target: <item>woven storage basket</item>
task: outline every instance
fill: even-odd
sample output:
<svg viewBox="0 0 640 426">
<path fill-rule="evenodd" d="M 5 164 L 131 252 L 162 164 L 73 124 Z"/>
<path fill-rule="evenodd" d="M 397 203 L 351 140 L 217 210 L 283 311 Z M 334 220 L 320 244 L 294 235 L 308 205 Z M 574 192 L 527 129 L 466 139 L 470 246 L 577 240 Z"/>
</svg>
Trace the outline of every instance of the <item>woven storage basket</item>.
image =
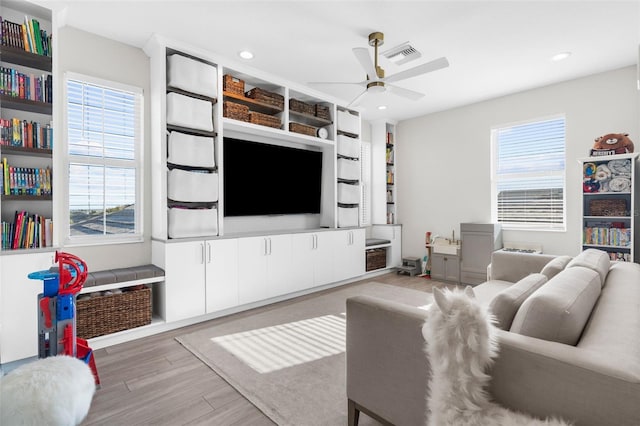
<svg viewBox="0 0 640 426">
<path fill-rule="evenodd" d="M 292 132 L 298 133 L 311 136 L 316 136 L 317 134 L 317 129 L 316 127 L 300 124 L 301 123 L 290 122 L 289 125 L 289 130 Z"/>
<path fill-rule="evenodd" d="M 310 115 L 314 115 L 315 111 L 314 105 L 303 102 L 293 98 L 289 100 L 289 106 L 290 110 L 301 113 Z"/>
<path fill-rule="evenodd" d="M 76 324 L 77 336 L 84 339 L 88 339 L 149 324 L 151 323 L 151 288 L 145 287 L 139 289 L 125 290 L 120 294 L 97 296 L 76 300 Z"/>
<path fill-rule="evenodd" d="M 223 101 L 223 116 L 229 118 L 247 122 L 249 121 L 249 107 L 238 103 L 227 101 Z"/>
<path fill-rule="evenodd" d="M 282 111 L 284 108 L 284 97 L 276 93 L 270 92 L 260 88 L 256 87 L 256 88 L 251 89 L 245 93 L 245 96 L 255 100 L 274 107 Z"/>
<path fill-rule="evenodd" d="M 378 269 L 385 268 L 386 266 L 386 248 L 380 248 L 378 249 L 374 249 L 366 250 L 366 272 Z"/>
<path fill-rule="evenodd" d="M 239 79 L 227 74 L 223 78 L 223 90 L 229 92 L 237 94 L 244 95 L 244 91 L 245 83 L 243 80 Z"/>
<path fill-rule="evenodd" d="M 278 117 L 251 111 L 249 113 L 249 121 L 252 123 L 265 126 L 276 128 L 281 128 L 281 119 Z"/>
<path fill-rule="evenodd" d="M 628 216 L 629 214 L 626 207 L 626 201 L 623 199 L 600 199 L 596 200 L 589 200 L 589 216 Z"/>
<path fill-rule="evenodd" d="M 330 111 L 329 107 L 323 105 L 317 104 L 316 103 L 314 107 L 315 111 L 315 116 L 322 119 L 329 121 L 331 121 Z"/>
</svg>

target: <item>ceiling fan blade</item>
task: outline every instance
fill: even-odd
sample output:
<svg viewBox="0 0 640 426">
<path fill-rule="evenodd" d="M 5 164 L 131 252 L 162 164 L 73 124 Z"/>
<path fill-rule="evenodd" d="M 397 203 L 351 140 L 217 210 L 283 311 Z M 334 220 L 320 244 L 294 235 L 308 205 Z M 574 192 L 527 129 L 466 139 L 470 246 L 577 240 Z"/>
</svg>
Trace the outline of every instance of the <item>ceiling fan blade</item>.
<svg viewBox="0 0 640 426">
<path fill-rule="evenodd" d="M 353 107 L 357 105 L 367 93 L 367 90 L 365 90 L 361 93 L 348 104 L 347 107 Z"/>
<path fill-rule="evenodd" d="M 366 48 L 352 48 L 353 52 L 356 57 L 368 76 L 368 79 L 373 80 L 377 79 L 377 74 L 375 68 L 374 63 L 369 52 Z"/>
<path fill-rule="evenodd" d="M 389 88 L 392 93 L 411 100 L 417 100 L 425 96 L 424 94 L 415 91 L 400 87 L 392 85 L 387 84 L 386 87 Z"/>
<path fill-rule="evenodd" d="M 415 67 L 392 75 L 384 79 L 385 82 L 395 82 L 413 77 L 430 72 L 445 68 L 449 66 L 449 61 L 444 57 L 442 57 L 437 59 Z"/>
<path fill-rule="evenodd" d="M 306 84 L 311 85 L 317 86 L 332 85 L 353 85 L 364 86 L 366 82 L 309 82 Z"/>
</svg>

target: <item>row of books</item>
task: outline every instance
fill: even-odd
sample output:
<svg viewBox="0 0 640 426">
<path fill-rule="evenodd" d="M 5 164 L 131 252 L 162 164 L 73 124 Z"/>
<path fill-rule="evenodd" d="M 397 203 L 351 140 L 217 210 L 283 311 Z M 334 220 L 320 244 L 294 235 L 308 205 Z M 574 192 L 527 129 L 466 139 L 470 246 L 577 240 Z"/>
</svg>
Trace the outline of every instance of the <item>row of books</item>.
<svg viewBox="0 0 640 426">
<path fill-rule="evenodd" d="M 31 195 L 33 196 L 52 195 L 51 167 L 42 168 L 15 167 L 8 165 L 6 156 L 0 165 L 0 169 L 3 173 L 0 173 L 0 186 L 3 195 Z"/>
<path fill-rule="evenodd" d="M 35 19 L 30 19 L 25 15 L 25 22 L 21 24 L 4 19 L 0 15 L 0 28 L 1 34 L 0 38 L 2 45 L 8 46 L 24 50 L 36 54 L 46 56 L 51 56 L 52 37 L 45 30 L 40 28 L 40 22 Z"/>
<path fill-rule="evenodd" d="M 4 119 L 0 118 L 0 145 L 5 146 L 10 146 L 28 148 L 49 149 L 53 149 L 53 129 L 50 124 L 44 125 L 34 121 L 30 122 L 26 120 L 21 120 L 18 118 Z"/>
<path fill-rule="evenodd" d="M 602 245 L 620 247 L 629 247 L 631 243 L 631 229 L 629 228 L 590 227 L 586 227 L 583 231 L 583 243 L 590 245 Z"/>
<path fill-rule="evenodd" d="M 1 244 L 2 250 L 7 250 L 39 248 L 52 246 L 53 224 L 52 220 L 37 214 L 32 214 L 26 211 L 16 211 L 13 222 L 2 221 L 0 225 L 1 229 Z"/>
<path fill-rule="evenodd" d="M 386 135 L 386 144 L 389 145 L 393 145 L 394 143 L 394 134 L 390 132 L 387 132 Z"/>
<path fill-rule="evenodd" d="M 391 148 L 387 148 L 386 151 L 386 164 L 388 165 L 392 165 L 394 162 L 394 150 Z"/>
<path fill-rule="evenodd" d="M 37 75 L 33 74 L 27 74 L 20 72 L 15 69 L 6 67 L 0 67 L 0 94 L 39 102 L 52 103 L 52 76 L 48 74 Z"/>
<path fill-rule="evenodd" d="M 393 184 L 394 182 L 394 172 L 391 170 L 387 170 L 386 175 L 386 183 L 389 184 Z"/>
</svg>

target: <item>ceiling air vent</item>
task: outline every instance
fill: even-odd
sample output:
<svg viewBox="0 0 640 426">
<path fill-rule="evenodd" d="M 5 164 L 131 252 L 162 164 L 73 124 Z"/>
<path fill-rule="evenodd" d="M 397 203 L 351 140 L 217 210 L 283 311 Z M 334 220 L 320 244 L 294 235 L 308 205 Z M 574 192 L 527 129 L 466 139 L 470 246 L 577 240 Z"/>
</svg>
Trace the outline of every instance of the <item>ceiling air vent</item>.
<svg viewBox="0 0 640 426">
<path fill-rule="evenodd" d="M 411 61 L 421 57 L 421 53 L 409 44 L 409 41 L 381 53 L 388 59 L 396 64 L 400 65 Z"/>
</svg>

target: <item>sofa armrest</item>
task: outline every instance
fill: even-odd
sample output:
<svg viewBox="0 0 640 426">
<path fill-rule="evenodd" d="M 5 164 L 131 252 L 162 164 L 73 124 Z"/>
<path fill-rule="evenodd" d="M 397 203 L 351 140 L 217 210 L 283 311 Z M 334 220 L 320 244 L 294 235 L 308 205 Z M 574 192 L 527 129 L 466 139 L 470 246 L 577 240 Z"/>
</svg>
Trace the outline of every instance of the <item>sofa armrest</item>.
<svg viewBox="0 0 640 426">
<path fill-rule="evenodd" d="M 491 381 L 490 392 L 497 402 L 507 407 L 542 417 L 555 415 L 580 425 L 640 425 L 640 368 L 637 363 L 619 363 L 613 361 L 614 354 L 604 354 L 560 343 L 547 341 L 499 330 L 500 350 L 491 371 Z"/>
<path fill-rule="evenodd" d="M 492 253 L 490 268 L 487 270 L 490 275 L 489 280 L 497 280 L 510 282 L 514 283 L 532 273 L 539 273 L 548 262 L 558 256 L 532 253 L 511 252 L 498 250 Z"/>
<path fill-rule="evenodd" d="M 430 369 L 424 349 L 425 343 L 421 331 L 428 311 L 411 306 L 370 296 L 357 296 L 347 299 L 346 363 L 347 397 L 351 400 L 385 420 L 398 426 L 424 424 L 427 410 L 427 387 L 430 374 Z"/>
</svg>

